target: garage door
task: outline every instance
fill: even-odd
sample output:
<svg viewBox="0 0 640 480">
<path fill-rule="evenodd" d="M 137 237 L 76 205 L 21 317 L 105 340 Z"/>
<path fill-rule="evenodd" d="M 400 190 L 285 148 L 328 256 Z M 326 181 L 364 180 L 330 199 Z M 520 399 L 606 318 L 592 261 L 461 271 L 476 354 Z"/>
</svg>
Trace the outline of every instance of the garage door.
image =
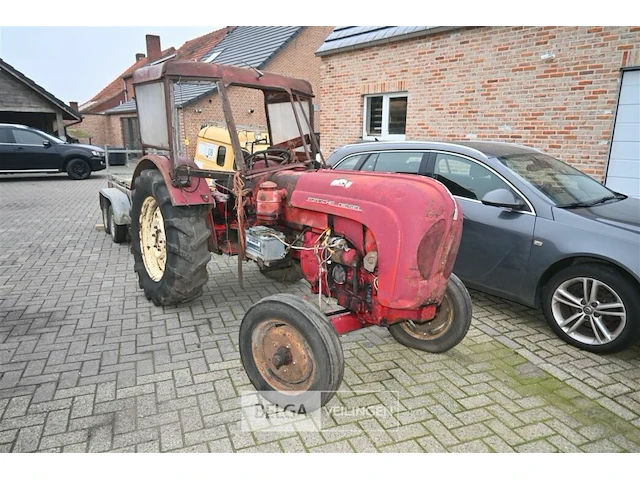
<svg viewBox="0 0 640 480">
<path fill-rule="evenodd" d="M 616 117 L 608 167 L 606 181 L 606 185 L 613 190 L 629 195 L 640 197 L 640 70 L 623 71 L 622 83 Z"/>
</svg>

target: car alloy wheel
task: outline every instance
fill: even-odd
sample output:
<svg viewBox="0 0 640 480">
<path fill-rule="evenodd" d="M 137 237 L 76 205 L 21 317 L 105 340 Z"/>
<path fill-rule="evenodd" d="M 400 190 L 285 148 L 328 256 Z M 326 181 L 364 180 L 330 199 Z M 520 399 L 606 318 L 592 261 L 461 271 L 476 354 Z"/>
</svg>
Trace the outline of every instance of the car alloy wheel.
<svg viewBox="0 0 640 480">
<path fill-rule="evenodd" d="M 627 321 L 627 311 L 621 297 L 612 287 L 597 279 L 586 277 L 577 277 L 566 280 L 557 287 L 552 298 L 551 308 L 554 320 L 567 336 L 583 344 L 594 345 L 602 345 L 612 342 L 624 331 Z"/>
</svg>

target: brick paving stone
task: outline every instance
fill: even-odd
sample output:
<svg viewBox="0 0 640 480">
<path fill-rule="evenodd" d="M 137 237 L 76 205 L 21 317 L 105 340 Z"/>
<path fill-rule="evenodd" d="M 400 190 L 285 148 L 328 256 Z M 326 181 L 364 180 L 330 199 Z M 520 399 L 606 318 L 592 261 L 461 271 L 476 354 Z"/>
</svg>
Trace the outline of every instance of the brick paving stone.
<svg viewBox="0 0 640 480">
<path fill-rule="evenodd" d="M 88 451 L 91 452 L 105 452 L 110 450 L 112 445 L 113 431 L 113 427 L 110 425 L 103 425 L 89 430 Z"/>
<path fill-rule="evenodd" d="M 555 435 L 547 438 L 546 440 L 555 447 L 561 452 L 567 453 L 572 452 L 583 452 L 580 448 L 566 438 L 560 435 Z"/>
<path fill-rule="evenodd" d="M 46 436 L 42 437 L 40 444 L 40 448 L 43 449 L 58 447 L 63 446 L 69 444 L 73 444 L 81 442 L 86 441 L 89 433 L 85 430 L 80 430 L 82 431 L 77 431 Z"/>
<path fill-rule="evenodd" d="M 515 451 L 504 439 L 496 435 L 492 435 L 482 439 L 483 443 L 485 443 L 493 452 L 502 453 L 511 453 Z"/>
<path fill-rule="evenodd" d="M 179 424 L 170 424 L 166 425 L 161 425 L 160 428 L 161 451 L 168 451 L 177 449 L 183 447 L 183 437 L 182 430 Z"/>
<path fill-rule="evenodd" d="M 360 436 L 348 439 L 347 441 L 351 446 L 355 452 L 364 453 L 375 453 L 379 451 L 369 438 L 365 436 Z M 290 451 L 286 448 L 289 444 L 285 445 L 281 440 L 281 446 L 283 447 L 283 451 L 288 452 Z"/>
<path fill-rule="evenodd" d="M 87 444 L 86 442 L 83 442 L 79 443 L 70 445 L 66 445 L 62 447 L 62 452 L 65 453 L 86 453 L 87 449 Z"/>
<path fill-rule="evenodd" d="M 43 428 L 42 425 L 21 428 L 12 450 L 15 452 L 33 452 L 37 450 Z M 47 448 L 45 445 L 40 448 Z"/>
<path fill-rule="evenodd" d="M 229 452 L 233 451 L 233 449 L 229 438 L 221 438 L 223 439 L 208 442 L 208 445 L 211 452 L 220 453 L 225 452 Z"/>
<path fill-rule="evenodd" d="M 50 412 L 47 416 L 44 431 L 44 435 L 48 435 L 65 432 L 67 429 L 69 421 L 70 409 L 63 409 Z"/>
<path fill-rule="evenodd" d="M 160 444 L 158 440 L 152 440 L 147 442 L 136 445 L 136 452 L 141 453 L 160 453 Z M 204 450 L 207 451 L 209 450 Z"/>
<path fill-rule="evenodd" d="M 472 440 L 474 441 L 467 442 L 451 447 L 450 450 L 451 452 L 462 453 L 489 453 L 491 450 L 488 445 L 487 445 L 480 440 Z"/>
<path fill-rule="evenodd" d="M 218 425 L 220 426 L 210 427 L 195 431 L 185 432 L 184 437 L 186 445 L 196 445 L 194 444 L 206 442 L 212 440 L 217 440 L 228 436 L 228 431 L 224 425 Z"/>
<path fill-rule="evenodd" d="M 538 440 L 514 447 L 517 452 L 524 453 L 554 453 L 559 451 L 557 447 L 556 447 L 550 443 L 545 439 Z"/>
<path fill-rule="evenodd" d="M 255 300 L 280 291 L 312 299 L 304 282 L 286 287 L 262 277 L 255 265 L 246 264 L 244 290 L 235 281 L 236 258 L 214 256 L 209 264 L 210 278 L 201 297 L 183 305 L 160 307 L 151 306 L 139 289 L 128 245 L 116 245 L 94 225 L 102 222 L 95 192 L 107 183 L 104 172 L 98 172 L 84 182 L 71 182 L 63 176 L 14 176 L 0 179 L 0 330 L 0 451 L 152 452 L 165 451 L 404 451 L 455 452 L 640 451 L 640 345 L 615 355 L 600 356 L 571 347 L 553 335 L 540 312 L 471 290 L 475 316 L 467 337 L 454 349 L 439 356 L 412 350 L 396 343 L 385 328 L 370 328 L 342 336 L 346 369 L 341 391 L 397 390 L 400 401 L 393 418 L 360 420 L 335 418 L 320 432 L 285 431 L 259 434 L 240 431 L 239 394 L 253 390 L 239 360 L 237 332 L 244 312 Z M 390 405 L 395 396 L 344 393 L 345 403 L 354 408 L 366 404 Z"/>
</svg>

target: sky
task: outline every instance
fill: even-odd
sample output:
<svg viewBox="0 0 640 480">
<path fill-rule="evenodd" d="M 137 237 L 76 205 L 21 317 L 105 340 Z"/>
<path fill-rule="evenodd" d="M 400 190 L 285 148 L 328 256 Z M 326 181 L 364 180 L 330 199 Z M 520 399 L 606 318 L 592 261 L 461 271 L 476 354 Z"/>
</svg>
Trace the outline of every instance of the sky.
<svg viewBox="0 0 640 480">
<path fill-rule="evenodd" d="M 145 27 L 99 27 L 54 27 L 50 26 L 36 27 L 19 27 L 0 27 L 0 58 L 64 102 L 77 101 L 81 104 L 92 97 L 135 62 L 135 53 L 146 53 L 145 34 L 155 34 L 161 36 L 161 46 L 163 50 L 172 46 L 177 49 L 186 41 L 222 27 L 219 26 Z"/>
<path fill-rule="evenodd" d="M 182 0 L 171 9 L 149 8 L 146 2 L 135 2 L 131 0 L 108 0 L 109 8 L 94 9 L 103 4 L 81 0 L 65 0 L 63 9 L 51 7 L 50 0 L 30 0 L 28 16 L 20 2 L 4 0 L 0 22 L 0 58 L 66 103 L 87 101 L 130 66 L 135 61 L 135 54 L 146 52 L 145 34 L 160 34 L 162 48 L 179 47 L 186 41 L 221 27 L 196 25 L 209 19 L 228 25 L 374 25 L 383 21 L 401 26 L 409 20 L 427 20 L 433 25 L 528 25 L 624 24 L 628 19 L 621 14 L 625 9 L 613 7 L 625 5 L 628 0 L 607 0 L 608 9 L 588 9 L 586 5 L 596 0 L 582 0 L 579 11 L 556 0 L 537 0 L 534 6 L 519 7 L 510 0 L 459 0 L 453 3 L 429 4 L 428 14 L 406 17 L 415 7 L 415 0 L 395 0 L 393 10 L 362 9 L 360 2 L 346 2 L 342 0 L 323 0 L 323 8 L 308 10 L 308 5 L 298 0 L 272 0 L 267 9 L 262 0 L 243 0 L 240 8 L 204 8 L 201 0 Z M 153 26 L 171 23 L 177 26 Z M 145 23 L 152 26 L 136 26 Z"/>
</svg>

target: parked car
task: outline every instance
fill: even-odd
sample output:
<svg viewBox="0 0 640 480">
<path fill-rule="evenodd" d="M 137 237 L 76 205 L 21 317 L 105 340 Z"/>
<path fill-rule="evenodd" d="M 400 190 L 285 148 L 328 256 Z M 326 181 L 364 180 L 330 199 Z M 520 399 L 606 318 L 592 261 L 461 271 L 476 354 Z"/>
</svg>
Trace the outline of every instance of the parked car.
<svg viewBox="0 0 640 480">
<path fill-rule="evenodd" d="M 67 143 L 59 138 L 34 128 L 15 124 L 0 124 L 0 173 L 65 172 L 73 179 L 79 180 L 88 178 L 92 171 L 98 171 L 106 168 L 104 150 L 99 147 L 88 145 Z"/>
<path fill-rule="evenodd" d="M 467 286 L 532 307 L 542 307 L 546 320 L 557 335 L 572 345 L 597 353 L 608 353 L 624 350 L 640 338 L 640 200 L 613 191 L 572 167 L 535 149 L 517 145 L 494 142 L 375 142 L 349 145 L 336 150 L 326 161 L 333 169 L 390 172 L 425 175 L 443 183 L 458 200 L 464 216 L 462 239 L 454 270 Z"/>
</svg>

